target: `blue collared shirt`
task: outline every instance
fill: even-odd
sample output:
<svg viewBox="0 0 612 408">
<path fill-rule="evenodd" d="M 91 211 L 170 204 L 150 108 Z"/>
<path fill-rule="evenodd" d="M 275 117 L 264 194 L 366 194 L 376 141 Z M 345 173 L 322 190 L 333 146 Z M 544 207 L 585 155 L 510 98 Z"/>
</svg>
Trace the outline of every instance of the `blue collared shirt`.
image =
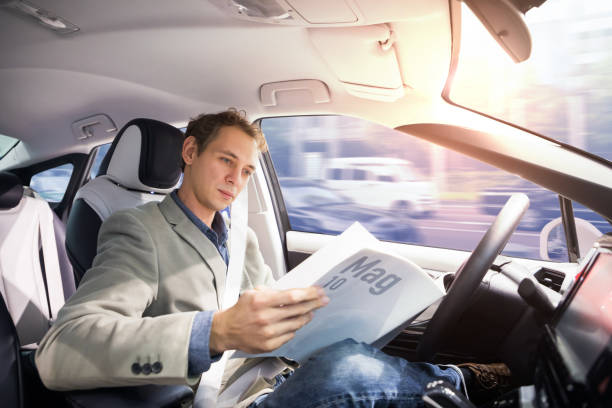
<svg viewBox="0 0 612 408">
<path fill-rule="evenodd" d="M 211 363 L 218 361 L 222 354 L 211 357 L 210 354 L 209 341 L 214 311 L 200 311 L 196 315 L 193 321 L 188 352 L 188 374 L 191 376 L 196 376 L 206 371 L 210 368 Z M 177 205 L 196 226 L 216 247 L 227 265 L 229 262 L 229 255 L 227 247 L 227 239 L 228 237 L 227 228 L 223 218 L 219 212 L 215 213 L 212 224 L 210 228 L 189 209 L 180 199 L 175 189 L 171 194 L 171 196 Z"/>
<path fill-rule="evenodd" d="M 227 247 L 228 232 L 225 222 L 220 212 L 216 212 L 212 222 L 211 228 L 208 226 L 189 209 L 179 198 L 176 190 L 171 193 L 171 196 L 175 202 L 183 211 L 186 215 L 195 225 L 216 247 L 227 265 L 229 262 L 229 255 Z"/>
</svg>

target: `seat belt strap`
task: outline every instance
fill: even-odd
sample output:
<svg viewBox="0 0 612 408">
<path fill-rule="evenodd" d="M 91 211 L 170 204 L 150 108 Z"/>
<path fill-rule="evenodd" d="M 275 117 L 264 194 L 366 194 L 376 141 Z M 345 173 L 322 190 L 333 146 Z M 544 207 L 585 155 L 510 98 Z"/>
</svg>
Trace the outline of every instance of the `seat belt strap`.
<svg viewBox="0 0 612 408">
<path fill-rule="evenodd" d="M 246 247 L 248 222 L 248 189 L 245 189 L 234 202 L 231 207 L 230 228 L 230 256 L 226 281 L 226 288 L 223 295 L 222 308 L 226 309 L 233 306 L 238 301 L 243 276 Z"/>
<path fill-rule="evenodd" d="M 36 203 L 42 208 L 37 212 L 39 219 L 40 240 L 42 248 L 44 263 L 44 271 L 46 279 L 49 303 L 51 308 L 50 313 L 50 324 L 57 318 L 57 314 L 63 305 L 65 301 L 58 256 L 53 223 L 53 213 L 46 202 L 40 201 Z"/>
<path fill-rule="evenodd" d="M 222 309 L 224 310 L 234 305 L 238 301 L 243 274 L 247 235 L 248 221 L 248 188 L 245 188 L 237 197 L 231 207 L 230 230 L 229 238 L 230 256 L 226 278 L 225 290 L 222 297 Z M 194 408 L 213 408 L 217 406 L 217 398 L 226 364 L 233 351 L 226 351 L 220 360 L 212 364 L 208 371 L 203 374 L 201 378 L 194 402 Z"/>
</svg>

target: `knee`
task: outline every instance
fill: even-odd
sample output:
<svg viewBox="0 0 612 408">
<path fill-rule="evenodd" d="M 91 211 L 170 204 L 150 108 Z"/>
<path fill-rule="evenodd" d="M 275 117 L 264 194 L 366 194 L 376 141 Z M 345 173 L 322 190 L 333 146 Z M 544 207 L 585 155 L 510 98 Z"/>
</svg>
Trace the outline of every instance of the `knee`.
<svg viewBox="0 0 612 408">
<path fill-rule="evenodd" d="M 300 370 L 311 371 L 319 378 L 328 380 L 332 378 L 336 379 L 341 378 L 343 383 L 370 384 L 387 383 L 400 378 L 405 360 L 389 356 L 377 349 L 365 343 L 359 343 L 352 339 L 346 339 L 329 346 L 312 355 Z"/>
<path fill-rule="evenodd" d="M 323 365 L 337 368 L 338 365 L 359 366 L 376 359 L 381 352 L 375 348 L 365 343 L 360 343 L 350 338 L 348 338 L 341 341 L 337 342 L 318 351 L 309 357 L 306 364 L 315 364 L 319 366 Z"/>
</svg>

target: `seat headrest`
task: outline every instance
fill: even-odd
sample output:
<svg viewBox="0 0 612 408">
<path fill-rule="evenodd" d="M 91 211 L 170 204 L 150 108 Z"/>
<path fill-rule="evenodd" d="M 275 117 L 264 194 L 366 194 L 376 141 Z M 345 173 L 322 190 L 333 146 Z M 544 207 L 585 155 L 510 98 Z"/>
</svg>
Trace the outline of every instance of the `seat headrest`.
<svg viewBox="0 0 612 408">
<path fill-rule="evenodd" d="M 174 188 L 180 179 L 181 171 L 181 153 L 184 136 L 181 131 L 170 125 L 156 120 L 140 118 L 132 120 L 124 126 L 114 140 L 109 150 L 104 158 L 98 175 L 106 175 L 119 184 L 129 189 L 151 192 L 168 193 Z"/>
<path fill-rule="evenodd" d="M 18 205 L 23 195 L 23 186 L 19 178 L 14 174 L 7 172 L 0 172 L 0 209 L 8 209 L 13 208 Z"/>
</svg>

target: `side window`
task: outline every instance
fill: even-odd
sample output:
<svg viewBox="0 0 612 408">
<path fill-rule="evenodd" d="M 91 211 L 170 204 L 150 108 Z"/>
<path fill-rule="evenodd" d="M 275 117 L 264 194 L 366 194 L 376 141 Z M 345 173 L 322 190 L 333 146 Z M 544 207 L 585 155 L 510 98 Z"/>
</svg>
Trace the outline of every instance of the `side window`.
<svg viewBox="0 0 612 408">
<path fill-rule="evenodd" d="M 473 250 L 511 194 L 515 192 L 527 193 L 531 201 L 529 209 L 504 251 L 506 255 L 540 259 L 539 231 L 551 220 L 561 216 L 557 194 L 515 176 L 468 157 L 394 130 L 356 118 L 337 116 L 302 116 L 263 119 L 261 125 L 268 142 L 270 154 L 277 173 L 292 229 L 300 231 L 333 234 L 341 232 L 357 220 L 379 239 L 462 250 Z M 560 248 L 550 251 L 556 260 L 567 261 L 567 251 Z"/>
<path fill-rule="evenodd" d="M 61 202 L 66 190 L 73 172 L 73 165 L 69 163 L 40 172 L 32 176 L 30 183 L 30 187 L 38 193 L 45 200 L 52 203 L 57 203 Z"/>
<path fill-rule="evenodd" d="M 98 147 L 95 156 L 93 164 L 92 164 L 89 176 L 89 180 L 95 178 L 98 174 L 102 161 L 109 149 L 112 143 L 108 143 Z"/>
</svg>

